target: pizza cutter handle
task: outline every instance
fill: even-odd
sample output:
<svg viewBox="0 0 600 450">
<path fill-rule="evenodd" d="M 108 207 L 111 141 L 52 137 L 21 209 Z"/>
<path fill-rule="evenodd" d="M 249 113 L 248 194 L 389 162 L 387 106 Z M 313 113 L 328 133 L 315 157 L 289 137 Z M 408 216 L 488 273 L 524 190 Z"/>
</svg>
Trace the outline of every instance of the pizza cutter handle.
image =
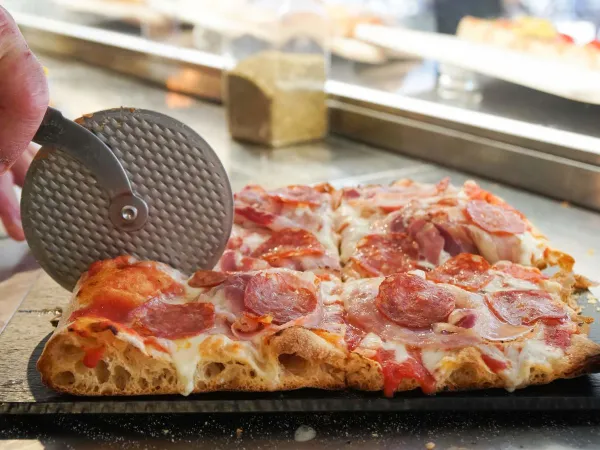
<svg viewBox="0 0 600 450">
<path fill-rule="evenodd" d="M 90 170 L 99 184 L 107 191 L 111 199 L 109 212 L 111 220 L 117 228 L 132 231 L 142 227 L 148 217 L 148 206 L 143 200 L 134 194 L 126 172 L 118 159 L 109 147 L 102 142 L 97 136 L 78 124 L 65 118 L 59 110 L 49 107 L 40 126 L 33 139 L 35 143 L 52 148 L 59 149 L 77 160 Z"/>
</svg>

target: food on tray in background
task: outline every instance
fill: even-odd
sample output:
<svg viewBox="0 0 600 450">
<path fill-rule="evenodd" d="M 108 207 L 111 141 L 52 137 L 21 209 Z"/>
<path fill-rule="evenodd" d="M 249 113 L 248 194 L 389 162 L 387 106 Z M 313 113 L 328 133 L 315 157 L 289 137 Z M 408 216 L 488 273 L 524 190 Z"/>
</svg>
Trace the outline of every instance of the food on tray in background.
<svg viewBox="0 0 600 450">
<path fill-rule="evenodd" d="M 331 48 L 334 55 L 361 62 L 375 64 L 385 62 L 387 58 L 386 52 L 380 48 L 357 39 L 355 35 L 355 29 L 358 25 L 365 24 L 381 25 L 391 21 L 382 14 L 372 11 L 362 6 L 352 5 L 337 1 L 329 1 L 326 7 L 331 26 L 332 32 Z"/>
<path fill-rule="evenodd" d="M 354 38 L 354 29 L 361 24 L 384 24 L 384 19 L 379 15 L 371 12 L 362 8 L 353 8 L 344 3 L 336 2 L 327 2 L 327 12 L 332 25 L 333 34 L 338 37 Z"/>
<path fill-rule="evenodd" d="M 323 8 L 314 0 L 295 0 L 286 2 L 287 8 L 280 9 L 280 2 L 274 2 L 275 10 L 266 10 L 264 19 L 258 26 L 255 22 L 242 24 L 246 32 L 229 40 L 227 52 L 230 67 L 225 76 L 225 98 L 230 133 L 233 138 L 276 147 L 320 139 L 327 134 L 327 113 L 325 87 L 329 57 L 327 48 L 328 24 Z"/>
<path fill-rule="evenodd" d="M 457 37 L 474 42 L 492 45 L 529 54 L 536 57 L 540 57 L 583 67 L 589 69 L 600 70 L 600 42 L 596 40 L 583 45 L 576 44 L 570 36 L 559 33 L 551 22 L 544 19 L 528 17 L 523 17 L 515 19 L 483 19 L 467 16 L 462 19 L 457 30 Z"/>
<path fill-rule="evenodd" d="M 571 256 L 555 251 L 521 212 L 471 181 L 457 188 L 446 179 L 434 185 L 401 180 L 389 186 L 375 185 L 335 189 L 326 183 L 314 186 L 297 185 L 271 190 L 249 185 L 235 196 L 235 226 L 224 255 L 215 268 L 186 275 L 164 265 L 123 256 L 93 264 L 81 278 L 58 327 L 46 345 L 37 366 L 45 383 L 56 390 L 81 395 L 131 395 L 204 392 L 227 390 L 272 391 L 305 388 L 381 390 L 386 394 L 421 388 L 425 393 L 494 387 L 512 390 L 598 370 L 599 345 L 587 338 L 589 318 L 578 315 Z M 559 264 L 559 275 L 543 274 L 538 267 Z M 362 269 L 345 271 L 354 260 Z"/>
</svg>

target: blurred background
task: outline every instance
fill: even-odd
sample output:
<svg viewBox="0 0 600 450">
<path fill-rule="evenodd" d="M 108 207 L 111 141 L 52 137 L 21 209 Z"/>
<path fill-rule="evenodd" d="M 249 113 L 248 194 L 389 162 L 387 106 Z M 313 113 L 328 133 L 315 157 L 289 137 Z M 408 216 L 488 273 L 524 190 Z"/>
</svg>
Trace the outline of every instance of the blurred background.
<svg viewBox="0 0 600 450">
<path fill-rule="evenodd" d="M 435 165 L 470 176 L 476 176 L 594 210 L 600 210 L 600 42 L 600 0 L 218 0 L 0 0 L 15 18 L 30 45 L 48 70 L 52 104 L 70 118 L 116 106 L 134 106 L 165 112 L 192 126 L 213 146 L 230 174 L 234 190 L 254 181 L 268 186 L 324 181 L 365 182 L 407 174 L 414 177 Z M 10 273 L 32 265 L 25 244 L 9 244 L 19 250 L 6 251 Z M 0 265 L 0 279 L 7 276 Z"/>
</svg>

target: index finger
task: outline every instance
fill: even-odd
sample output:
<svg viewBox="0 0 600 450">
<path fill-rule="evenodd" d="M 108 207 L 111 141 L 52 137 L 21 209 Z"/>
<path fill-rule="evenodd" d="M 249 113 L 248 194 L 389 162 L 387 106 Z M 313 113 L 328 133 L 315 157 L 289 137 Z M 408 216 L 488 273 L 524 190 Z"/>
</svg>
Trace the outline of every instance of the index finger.
<svg viewBox="0 0 600 450">
<path fill-rule="evenodd" d="M 15 22 L 8 12 L 0 6 L 0 159 L 0 174 L 6 171 L 26 148 L 33 137 L 42 120 L 48 105 L 48 90 L 46 78 L 42 67 L 27 45 Z"/>
</svg>

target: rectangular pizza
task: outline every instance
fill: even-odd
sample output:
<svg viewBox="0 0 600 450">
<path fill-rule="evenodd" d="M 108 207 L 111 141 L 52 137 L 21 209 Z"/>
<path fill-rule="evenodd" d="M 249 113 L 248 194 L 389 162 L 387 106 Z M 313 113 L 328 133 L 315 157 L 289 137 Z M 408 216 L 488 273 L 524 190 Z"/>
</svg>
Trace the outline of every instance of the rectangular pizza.
<svg viewBox="0 0 600 450">
<path fill-rule="evenodd" d="M 573 274 L 573 258 L 551 247 L 548 241 L 521 212 L 471 181 L 455 187 L 446 179 L 432 185 L 402 179 L 388 186 L 370 185 L 336 190 L 329 185 L 293 186 L 269 191 L 258 186 L 248 186 L 235 197 L 235 225 L 226 250 L 215 268 L 185 275 L 163 264 L 124 256 L 94 263 L 81 278 L 55 332 L 48 341 L 37 365 L 45 384 L 58 391 L 80 395 L 108 395 L 187 394 L 215 391 L 272 391 L 308 388 L 383 391 L 386 396 L 417 388 L 430 395 L 440 391 L 491 388 L 516 389 L 597 371 L 600 346 L 586 336 L 591 319 L 580 315 L 575 292 L 590 285 L 588 281 Z M 555 267 L 552 277 L 541 270 Z"/>
</svg>

